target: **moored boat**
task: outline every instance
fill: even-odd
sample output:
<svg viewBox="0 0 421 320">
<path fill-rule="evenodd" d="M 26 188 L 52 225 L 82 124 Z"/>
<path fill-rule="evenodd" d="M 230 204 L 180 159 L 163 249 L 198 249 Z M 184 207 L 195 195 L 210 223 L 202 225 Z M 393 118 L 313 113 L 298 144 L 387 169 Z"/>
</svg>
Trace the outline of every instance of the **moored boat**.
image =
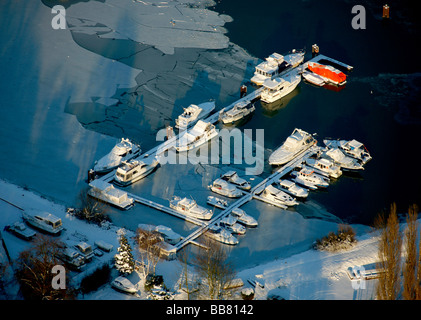
<svg viewBox="0 0 421 320">
<path fill-rule="evenodd" d="M 238 188 L 245 190 L 249 190 L 252 188 L 251 187 L 250 183 L 246 180 L 242 178 L 239 177 L 236 171 L 231 170 L 221 175 L 221 179 L 222 179 L 233 184 Z"/>
<path fill-rule="evenodd" d="M 237 218 L 231 215 L 228 216 L 223 218 L 222 218 L 219 223 L 220 223 L 220 226 L 228 230 L 229 232 L 242 235 L 243 234 L 245 234 L 246 230 L 246 228 L 242 225 L 238 223 L 237 222 Z"/>
<path fill-rule="evenodd" d="M 326 82 L 325 81 L 321 76 L 312 72 L 306 71 L 305 70 L 302 74 L 303 79 L 310 83 L 317 86 L 321 86 L 325 85 Z"/>
<path fill-rule="evenodd" d="M 329 160 L 324 158 L 318 159 L 311 158 L 307 158 L 305 162 L 308 166 L 312 167 L 315 172 L 321 174 L 325 176 L 334 178 L 338 178 L 342 175 L 342 171 L 341 171 L 339 166 L 336 166 L 333 162 Z"/>
<path fill-rule="evenodd" d="M 228 206 L 228 202 L 226 200 L 213 196 L 208 196 L 207 199 L 207 203 L 220 209 L 224 209 Z"/>
<path fill-rule="evenodd" d="M 238 208 L 234 208 L 233 210 L 232 208 L 231 215 L 235 217 L 236 217 L 238 222 L 243 224 L 246 226 L 251 227 L 255 227 L 259 224 L 258 223 L 254 218 L 247 214 L 246 213 L 243 209 Z"/>
<path fill-rule="evenodd" d="M 208 187 L 214 192 L 228 197 L 237 198 L 235 197 L 240 197 L 242 194 L 241 190 L 238 189 L 235 185 L 231 184 L 224 180 L 220 178 L 218 178 Z"/>
<path fill-rule="evenodd" d="M 218 135 L 218 133 L 215 128 L 215 127 L 212 123 L 199 120 L 191 129 L 184 132 L 182 134 L 179 138 L 175 147 L 178 152 L 188 151 L 198 147 Z"/>
<path fill-rule="evenodd" d="M 294 176 L 293 180 L 297 183 L 306 187 L 314 190 L 318 188 L 324 188 L 328 187 L 329 183 L 329 179 L 319 175 L 315 173 L 313 169 L 307 168 L 303 168 L 299 171 L 295 171 L 291 172 L 291 176 Z"/>
<path fill-rule="evenodd" d="M 301 82 L 301 77 L 296 70 L 289 73 L 289 74 L 282 77 L 278 77 L 273 79 L 268 79 L 264 81 L 260 99 L 266 103 L 272 103 L 278 100 L 292 92 L 297 86 Z"/>
<path fill-rule="evenodd" d="M 198 205 L 194 199 L 190 199 L 185 197 L 183 198 L 177 196 L 173 196 L 173 197 L 170 201 L 170 208 L 171 208 L 179 212 L 191 217 L 204 220 L 208 220 L 212 218 L 213 213 L 209 210 L 205 208 Z"/>
<path fill-rule="evenodd" d="M 49 212 L 36 210 L 26 210 L 21 214 L 26 222 L 34 227 L 49 233 L 55 235 L 59 234 L 63 229 L 62 221 L 61 218 L 57 217 Z"/>
<path fill-rule="evenodd" d="M 332 83 L 336 85 L 343 85 L 346 83 L 346 79 L 347 77 L 344 73 L 337 69 L 331 66 L 327 65 L 320 64 L 315 62 L 309 62 L 307 65 L 309 70 L 323 78 L 326 82 L 328 82 Z"/>
<path fill-rule="evenodd" d="M 289 180 L 284 179 L 280 179 L 279 184 L 280 189 L 285 192 L 295 197 L 300 198 L 307 198 L 309 193 L 307 189 L 298 186 L 293 182 Z"/>
<path fill-rule="evenodd" d="M 215 108 L 215 102 L 215 101 L 202 103 L 198 105 L 192 104 L 186 108 L 182 109 L 184 110 L 182 114 L 178 116 L 179 117 L 175 120 L 176 124 L 175 127 L 182 130 L 187 128 L 195 124 L 198 120 L 203 119 L 209 115 Z"/>
<path fill-rule="evenodd" d="M 328 139 L 322 140 L 326 146 L 330 149 L 337 148 L 344 152 L 345 154 L 350 156 L 360 161 L 363 165 L 372 159 L 370 154 L 364 144 L 354 139 L 352 140 Z"/>
<path fill-rule="evenodd" d="M 281 190 L 277 188 L 272 185 L 268 185 L 263 191 L 261 195 L 262 197 L 279 204 L 290 206 L 298 205 L 298 203 L 295 198 L 294 198 Z"/>
<path fill-rule="evenodd" d="M 122 186 L 126 186 L 136 182 L 142 179 L 152 172 L 158 166 L 159 162 L 156 158 L 146 158 L 139 160 L 133 159 L 129 161 L 123 163 L 116 171 L 114 178 L 114 182 L 118 185 Z"/>
<path fill-rule="evenodd" d="M 88 195 L 94 198 L 98 199 L 114 206 L 118 208 L 126 210 L 130 208 L 130 207 L 134 205 L 134 199 L 128 196 L 127 192 L 114 188 L 113 185 L 101 180 L 97 179 L 89 183 L 92 188 L 88 191 Z"/>
<path fill-rule="evenodd" d="M 360 161 L 355 158 L 347 156 L 340 150 L 337 148 L 330 148 L 332 149 L 328 149 L 321 154 L 321 156 L 333 161 L 339 166 L 340 166 L 342 170 L 347 171 L 357 171 L 364 170 L 364 168 Z"/>
<path fill-rule="evenodd" d="M 222 243 L 232 245 L 238 244 L 238 239 L 234 236 L 227 230 L 218 225 L 212 224 L 208 229 L 208 231 L 204 233 L 207 236 Z"/>
<path fill-rule="evenodd" d="M 220 120 L 225 124 L 232 124 L 244 118 L 255 111 L 255 107 L 254 104 L 247 100 L 241 100 L 233 106 L 230 110 L 221 112 L 220 116 Z"/>
</svg>

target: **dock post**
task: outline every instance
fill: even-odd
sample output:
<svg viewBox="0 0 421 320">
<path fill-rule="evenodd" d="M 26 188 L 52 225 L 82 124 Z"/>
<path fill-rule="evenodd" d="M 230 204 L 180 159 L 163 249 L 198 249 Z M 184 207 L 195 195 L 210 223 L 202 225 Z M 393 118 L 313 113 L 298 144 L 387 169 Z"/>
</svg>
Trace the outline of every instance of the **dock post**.
<svg viewBox="0 0 421 320">
<path fill-rule="evenodd" d="M 317 44 L 313 44 L 312 47 L 312 57 L 314 57 L 318 55 L 319 53 L 319 46 L 318 48 Z"/>
<path fill-rule="evenodd" d="M 389 14 L 390 8 L 386 3 L 384 6 L 383 4 L 383 13 L 382 18 L 384 19 L 388 19 L 390 16 L 390 12 Z"/>
</svg>

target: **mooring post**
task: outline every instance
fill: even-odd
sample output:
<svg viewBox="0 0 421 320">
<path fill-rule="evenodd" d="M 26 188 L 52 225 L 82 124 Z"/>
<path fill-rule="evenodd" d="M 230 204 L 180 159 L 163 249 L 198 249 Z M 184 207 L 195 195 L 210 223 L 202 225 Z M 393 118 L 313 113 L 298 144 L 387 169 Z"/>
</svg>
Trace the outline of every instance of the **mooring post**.
<svg viewBox="0 0 421 320">
<path fill-rule="evenodd" d="M 383 6 L 383 13 L 382 18 L 384 19 L 388 19 L 390 16 L 390 7 L 386 4 L 384 5 Z"/>
</svg>

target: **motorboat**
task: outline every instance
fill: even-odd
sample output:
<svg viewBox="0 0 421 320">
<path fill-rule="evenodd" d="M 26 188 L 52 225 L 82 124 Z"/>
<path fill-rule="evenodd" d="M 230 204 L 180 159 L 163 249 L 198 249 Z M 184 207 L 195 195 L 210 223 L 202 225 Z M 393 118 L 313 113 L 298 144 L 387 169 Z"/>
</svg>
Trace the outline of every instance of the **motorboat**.
<svg viewBox="0 0 421 320">
<path fill-rule="evenodd" d="M 328 159 L 332 160 L 336 164 L 341 167 L 342 171 L 357 171 L 364 170 L 364 168 L 360 161 L 355 158 L 347 156 L 340 150 L 337 148 L 331 148 L 333 149 L 328 149 L 321 154 L 321 157 L 325 157 Z"/>
<path fill-rule="evenodd" d="M 135 294 L 137 291 L 136 287 L 126 278 L 122 276 L 119 276 L 112 281 L 111 286 L 119 291 L 125 292 L 126 293 Z"/>
<path fill-rule="evenodd" d="M 174 245 L 178 243 L 181 240 L 182 236 L 175 232 L 169 227 L 163 225 L 159 225 L 155 227 L 155 231 L 157 232 L 163 237 L 164 241 L 172 245 Z"/>
<path fill-rule="evenodd" d="M 318 188 L 324 188 L 328 187 L 329 183 L 329 179 L 319 175 L 315 173 L 312 169 L 306 167 L 304 168 L 303 168 L 299 171 L 294 171 L 290 174 L 294 177 L 293 180 L 297 183 L 306 187 L 314 190 Z"/>
<path fill-rule="evenodd" d="M 254 104 L 247 100 L 242 100 L 237 103 L 230 109 L 228 111 L 224 111 L 220 113 L 220 117 L 219 119 L 225 124 L 232 124 L 244 118 L 255 111 L 255 107 Z"/>
<path fill-rule="evenodd" d="M 243 209 L 238 208 L 234 208 L 233 210 L 232 208 L 231 215 L 235 217 L 236 217 L 238 222 L 248 227 L 255 227 L 259 224 L 258 223 L 254 218 L 247 214 L 246 213 Z"/>
<path fill-rule="evenodd" d="M 134 199 L 128 196 L 127 192 L 117 189 L 111 184 L 97 178 L 88 184 L 92 187 L 88 191 L 88 195 L 92 197 L 112 205 L 118 208 L 126 210 L 130 208 L 130 207 L 134 205 Z"/>
<path fill-rule="evenodd" d="M 203 119 L 209 115 L 215 108 L 215 102 L 215 101 L 202 103 L 198 105 L 192 104 L 187 107 L 188 108 L 183 108 L 183 113 L 175 120 L 176 124 L 175 127 L 181 130 L 186 129 L 191 126 L 195 124 L 198 120 Z"/>
<path fill-rule="evenodd" d="M 226 200 L 213 196 L 208 196 L 207 199 L 207 203 L 220 209 L 225 209 L 227 206 L 228 208 L 228 203 Z"/>
<path fill-rule="evenodd" d="M 272 79 L 283 74 L 302 63 L 304 59 L 304 51 L 297 51 L 294 49 L 291 54 L 284 56 L 276 52 L 272 54 L 263 61 L 256 66 L 254 74 L 250 81 L 255 84 L 259 86 L 263 85 L 264 81 L 268 79 Z"/>
<path fill-rule="evenodd" d="M 272 103 L 291 93 L 297 86 L 301 80 L 301 75 L 297 71 L 293 71 L 288 74 L 282 77 L 278 77 L 273 79 L 268 79 L 264 81 L 260 99 L 266 103 Z"/>
<path fill-rule="evenodd" d="M 175 149 L 179 152 L 188 151 L 193 149 L 203 144 L 218 135 L 218 133 L 215 128 L 215 127 L 212 123 L 199 120 L 191 129 L 186 131 L 182 133 L 177 142 Z"/>
<path fill-rule="evenodd" d="M 235 234 L 239 234 L 241 235 L 245 234 L 246 230 L 246 228 L 242 225 L 238 223 L 237 222 L 237 218 L 231 215 L 228 216 L 223 218 L 222 218 L 219 223 L 221 227 L 225 228 L 226 229 L 230 232 Z"/>
<path fill-rule="evenodd" d="M 85 264 L 85 260 L 81 254 L 76 250 L 72 248 L 68 247 L 66 247 L 58 256 L 61 260 L 65 262 L 71 269 L 80 270 Z"/>
<path fill-rule="evenodd" d="M 227 230 L 218 225 L 214 224 L 212 224 L 205 233 L 205 235 L 213 239 L 222 243 L 231 245 L 235 245 L 239 243 L 238 239 L 234 236 Z"/>
<path fill-rule="evenodd" d="M 140 154 L 141 150 L 140 146 L 133 143 L 128 139 L 122 138 L 120 142 L 116 144 L 110 152 L 95 163 L 94 171 L 98 173 L 105 173 L 110 171 L 114 169 L 120 165 L 124 161 L 129 160 L 134 157 Z"/>
<path fill-rule="evenodd" d="M 152 172 L 156 169 L 159 163 L 156 157 L 152 157 L 150 158 L 145 158 L 141 160 L 133 159 L 129 161 L 124 161 L 122 165 L 117 168 L 114 178 L 114 182 L 118 185 L 123 186 L 127 186 L 138 181 L 142 179 Z"/>
<path fill-rule="evenodd" d="M 281 165 L 286 163 L 291 160 L 299 153 L 311 146 L 317 143 L 313 136 L 303 130 L 295 128 L 292 134 L 286 139 L 284 143 L 271 154 L 269 158 L 269 164 L 274 165 Z"/>
<path fill-rule="evenodd" d="M 307 165 L 313 168 L 316 173 L 321 174 L 325 176 L 335 178 L 339 178 L 342 174 L 340 167 L 334 164 L 333 161 L 323 158 L 317 159 L 311 158 L 307 158 L 305 161 Z"/>
<path fill-rule="evenodd" d="M 291 206 L 298 205 L 298 203 L 295 198 L 292 197 L 286 193 L 272 185 L 268 185 L 263 191 L 261 195 L 261 197 L 262 197 L 271 201 L 275 203 Z"/>
<path fill-rule="evenodd" d="M 315 62 L 308 62 L 307 67 L 309 70 L 323 78 L 324 82 L 329 82 L 334 84 L 337 85 L 343 85 L 346 83 L 346 79 L 347 77 L 344 73 L 337 69 L 331 66 L 327 65 L 320 64 Z"/>
<path fill-rule="evenodd" d="M 186 197 L 182 198 L 177 196 L 173 196 L 172 200 L 170 200 L 170 208 L 171 208 L 179 212 L 191 217 L 204 220 L 210 220 L 213 214 L 212 211 L 198 205 L 194 199 L 190 199 Z"/>
<path fill-rule="evenodd" d="M 217 178 L 209 188 L 214 192 L 225 196 L 234 198 L 239 197 L 242 195 L 241 189 L 240 191 L 235 185 L 231 184 L 224 180 L 220 178 Z"/>
<path fill-rule="evenodd" d="M 317 86 L 322 86 L 326 84 L 325 79 L 324 79 L 319 75 L 315 73 L 307 71 L 303 71 L 302 76 L 304 79 L 305 80 L 310 83 Z"/>
<path fill-rule="evenodd" d="M 345 154 L 354 158 L 360 161 L 364 165 L 373 158 L 370 154 L 364 144 L 354 139 L 352 140 L 326 139 L 322 142 L 330 149 L 337 148 L 344 152 Z"/>
<path fill-rule="evenodd" d="M 87 243 L 83 241 L 75 245 L 75 246 L 79 251 L 79 252 L 84 259 L 85 261 L 89 261 L 93 258 L 94 254 L 92 247 L 92 246 Z"/>
<path fill-rule="evenodd" d="M 246 180 L 242 178 L 239 177 L 236 171 L 231 170 L 221 175 L 221 177 L 220 178 L 235 185 L 236 187 L 246 191 L 251 189 L 251 187 L 250 183 Z"/>
<path fill-rule="evenodd" d="M 24 223 L 17 221 L 12 224 L 5 227 L 5 230 L 10 232 L 17 236 L 18 237 L 28 241 L 32 239 L 36 234 L 36 232 L 32 230 L 27 228 Z"/>
<path fill-rule="evenodd" d="M 307 189 L 298 186 L 293 182 L 289 180 L 285 179 L 280 179 L 279 184 L 280 189 L 285 192 L 295 197 L 300 198 L 307 198 L 309 193 Z"/>
<path fill-rule="evenodd" d="M 63 230 L 62 219 L 50 213 L 45 211 L 31 210 L 25 210 L 22 214 L 24 220 L 29 224 L 36 228 L 54 235 L 57 235 Z"/>
</svg>

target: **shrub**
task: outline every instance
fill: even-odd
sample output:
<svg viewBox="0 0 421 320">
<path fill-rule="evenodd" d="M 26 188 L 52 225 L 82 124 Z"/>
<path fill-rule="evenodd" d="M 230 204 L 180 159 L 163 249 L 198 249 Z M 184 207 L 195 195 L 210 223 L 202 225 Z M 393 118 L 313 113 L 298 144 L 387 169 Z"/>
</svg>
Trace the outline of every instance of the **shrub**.
<svg viewBox="0 0 421 320">
<path fill-rule="evenodd" d="M 352 227 L 348 226 L 340 225 L 336 233 L 331 232 L 326 236 L 320 239 L 316 240 L 314 247 L 317 250 L 336 251 L 349 249 L 354 246 L 357 240 L 355 238 L 355 232 Z"/>
<path fill-rule="evenodd" d="M 108 282 L 110 277 L 111 271 L 111 270 L 108 264 L 104 264 L 101 268 L 96 269 L 93 273 L 87 276 L 81 281 L 80 288 L 81 292 L 84 294 L 97 290 L 100 286 Z"/>
</svg>

